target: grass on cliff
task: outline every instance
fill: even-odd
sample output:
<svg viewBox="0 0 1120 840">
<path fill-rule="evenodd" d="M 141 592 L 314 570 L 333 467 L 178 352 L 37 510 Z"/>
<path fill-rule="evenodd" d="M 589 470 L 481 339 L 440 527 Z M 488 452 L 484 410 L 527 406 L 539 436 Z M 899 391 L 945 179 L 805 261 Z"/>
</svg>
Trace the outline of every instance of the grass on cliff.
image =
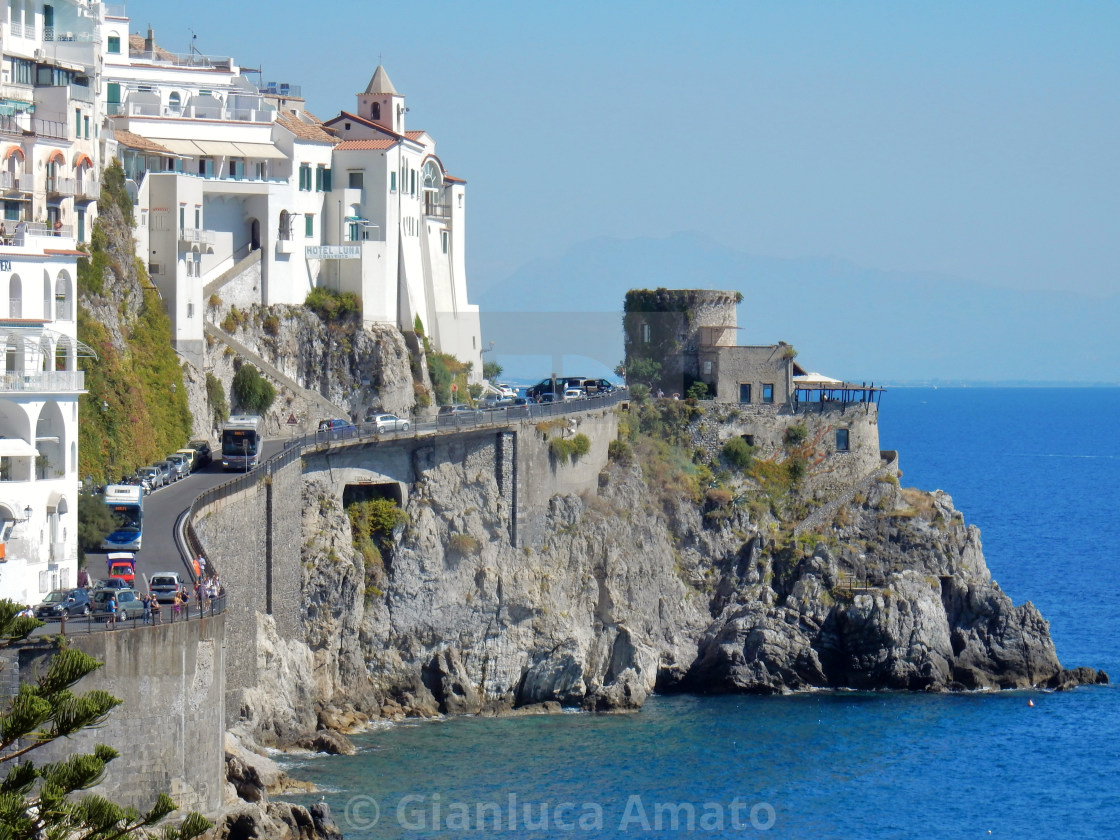
<svg viewBox="0 0 1120 840">
<path fill-rule="evenodd" d="M 365 594 L 367 602 L 379 596 L 386 572 L 386 562 L 391 556 L 394 529 L 408 523 L 408 515 L 394 500 L 385 498 L 352 499 L 346 503 L 346 512 L 350 522 L 353 546 L 363 561 L 365 572 Z"/>
<path fill-rule="evenodd" d="M 107 329 L 79 306 L 77 329 L 79 339 L 94 349 L 97 359 L 81 359 L 88 395 L 79 400 L 79 462 L 82 476 L 92 476 L 96 483 L 116 480 L 141 466 L 163 458 L 184 444 L 190 437 L 192 422 L 178 359 L 171 345 L 170 322 L 154 289 L 146 288 L 143 293 L 143 303 L 134 324 L 123 324 L 126 346 L 121 350 L 114 346 Z"/>
<path fill-rule="evenodd" d="M 159 296 L 135 254 L 135 243 L 131 233 L 132 202 L 124 188 L 124 173 L 116 159 L 102 175 L 101 214 L 94 224 L 87 256 L 78 259 L 79 304 L 77 314 L 77 337 L 95 351 L 97 358 L 80 358 L 88 394 L 79 401 L 79 460 L 81 476 L 91 476 L 97 484 L 116 479 L 179 448 L 189 439 L 192 425 L 180 364 L 172 346 L 171 324 Z M 116 300 L 123 346 L 114 345 L 110 329 L 90 316 L 87 305 L 97 297 L 102 305 Z M 134 318 L 120 301 L 128 297 L 127 290 L 139 286 L 142 297 Z"/>
</svg>

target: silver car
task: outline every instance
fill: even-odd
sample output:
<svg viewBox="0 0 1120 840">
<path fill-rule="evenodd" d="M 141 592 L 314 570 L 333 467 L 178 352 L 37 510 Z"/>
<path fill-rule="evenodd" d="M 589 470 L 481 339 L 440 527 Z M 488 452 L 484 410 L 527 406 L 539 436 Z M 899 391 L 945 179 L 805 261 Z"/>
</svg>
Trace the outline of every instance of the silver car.
<svg viewBox="0 0 1120 840">
<path fill-rule="evenodd" d="M 406 431 L 410 430 L 410 421 L 402 419 L 392 414 L 379 414 L 373 420 L 378 434 L 387 432 Z"/>
<path fill-rule="evenodd" d="M 171 464 L 174 475 L 174 480 L 185 478 L 190 475 L 190 464 L 188 460 L 184 455 L 177 453 L 173 453 L 167 456 L 166 461 Z"/>
<path fill-rule="evenodd" d="M 149 466 L 139 468 L 136 472 L 137 478 L 141 480 L 149 492 L 164 486 L 165 484 L 165 476 L 164 471 L 156 467 Z"/>
</svg>

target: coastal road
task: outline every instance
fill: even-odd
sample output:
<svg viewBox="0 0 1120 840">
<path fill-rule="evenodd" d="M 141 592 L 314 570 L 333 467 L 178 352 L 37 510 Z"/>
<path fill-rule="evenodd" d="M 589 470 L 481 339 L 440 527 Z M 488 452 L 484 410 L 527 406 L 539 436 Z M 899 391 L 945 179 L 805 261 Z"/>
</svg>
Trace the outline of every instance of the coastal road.
<svg viewBox="0 0 1120 840">
<path fill-rule="evenodd" d="M 179 553 L 175 540 L 174 530 L 177 519 L 201 493 L 236 476 L 238 473 L 223 471 L 220 462 L 220 451 L 215 449 L 215 461 L 209 466 L 171 485 L 159 489 L 144 497 L 144 519 L 142 549 L 136 555 L 136 591 L 147 591 L 147 582 L 153 573 L 174 571 L 180 573 L 184 580 L 190 580 L 193 572 Z M 86 567 L 91 579 L 102 578 L 108 573 L 104 552 L 86 554 Z M 282 450 L 283 440 L 266 440 L 261 460 L 266 460 Z"/>
</svg>

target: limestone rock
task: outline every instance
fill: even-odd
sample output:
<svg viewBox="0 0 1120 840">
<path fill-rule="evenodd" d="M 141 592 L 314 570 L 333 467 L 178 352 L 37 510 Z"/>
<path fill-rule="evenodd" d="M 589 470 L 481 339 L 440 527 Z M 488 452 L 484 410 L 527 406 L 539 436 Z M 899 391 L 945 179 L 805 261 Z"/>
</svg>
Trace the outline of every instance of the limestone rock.
<svg viewBox="0 0 1120 840">
<path fill-rule="evenodd" d="M 305 736 L 297 741 L 297 746 L 319 752 L 334 755 L 354 755 L 357 751 L 356 747 L 342 734 L 329 730 L 320 730 L 310 735 Z"/>
</svg>

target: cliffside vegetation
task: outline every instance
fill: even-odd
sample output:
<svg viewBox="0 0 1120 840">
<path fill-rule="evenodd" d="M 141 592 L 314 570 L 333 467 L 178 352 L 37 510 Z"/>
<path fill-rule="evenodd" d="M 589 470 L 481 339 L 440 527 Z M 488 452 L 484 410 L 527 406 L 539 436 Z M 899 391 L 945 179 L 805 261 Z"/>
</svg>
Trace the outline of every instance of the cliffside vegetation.
<svg viewBox="0 0 1120 840">
<path fill-rule="evenodd" d="M 124 175 L 116 161 L 103 174 L 100 216 L 94 224 L 87 256 L 78 260 L 79 299 L 77 329 L 78 339 L 94 349 L 97 359 L 81 359 L 88 395 L 79 402 L 79 459 L 81 474 L 101 483 L 121 477 L 183 445 L 190 436 L 191 419 L 179 361 L 172 347 L 170 321 L 143 265 L 136 258 L 131 226 L 132 201 L 124 189 Z"/>
</svg>

